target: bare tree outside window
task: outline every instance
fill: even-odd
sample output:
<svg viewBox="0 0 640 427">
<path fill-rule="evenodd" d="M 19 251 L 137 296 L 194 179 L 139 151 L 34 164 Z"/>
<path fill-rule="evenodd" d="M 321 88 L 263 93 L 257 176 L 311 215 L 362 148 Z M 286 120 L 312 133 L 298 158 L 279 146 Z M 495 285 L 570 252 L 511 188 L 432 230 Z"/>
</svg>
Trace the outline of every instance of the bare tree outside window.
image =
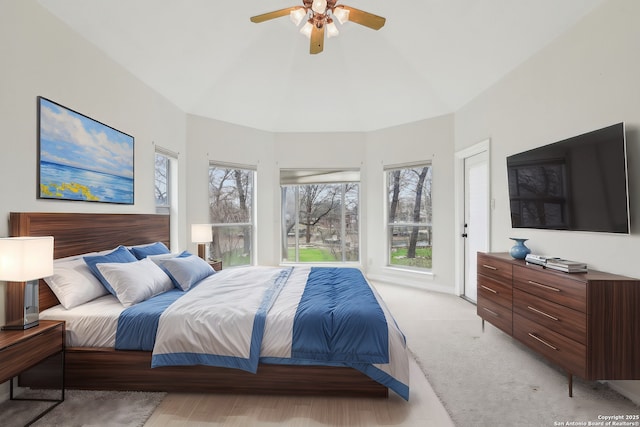
<svg viewBox="0 0 640 427">
<path fill-rule="evenodd" d="M 251 265 L 253 257 L 252 252 L 253 221 L 254 173 L 253 169 L 233 168 L 212 164 L 209 168 L 209 213 L 210 221 L 213 225 L 213 241 L 210 246 L 211 259 L 222 259 L 224 267 Z"/>
<path fill-rule="evenodd" d="M 283 260 L 293 262 L 353 262 L 359 260 L 359 183 L 322 183 L 320 184 L 294 185 L 282 186 L 283 210 Z"/>
<path fill-rule="evenodd" d="M 164 154 L 156 152 L 155 155 L 155 172 L 154 187 L 156 213 L 170 213 L 170 180 L 170 158 Z"/>
<path fill-rule="evenodd" d="M 432 201 L 431 197 L 432 183 L 432 169 L 429 164 L 411 167 L 390 169 L 386 171 L 388 199 L 388 232 L 389 264 L 393 266 L 423 269 L 432 269 Z"/>
</svg>

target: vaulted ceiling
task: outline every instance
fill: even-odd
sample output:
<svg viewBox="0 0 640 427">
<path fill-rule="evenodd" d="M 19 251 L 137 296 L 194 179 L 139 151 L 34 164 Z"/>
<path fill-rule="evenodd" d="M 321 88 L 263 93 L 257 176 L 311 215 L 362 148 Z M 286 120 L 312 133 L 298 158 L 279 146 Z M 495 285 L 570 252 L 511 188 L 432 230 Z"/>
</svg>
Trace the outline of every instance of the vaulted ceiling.
<svg viewBox="0 0 640 427">
<path fill-rule="evenodd" d="M 385 17 L 387 25 L 377 31 L 349 22 L 339 27 L 339 36 L 325 41 L 324 53 L 309 55 L 309 42 L 286 17 L 258 24 L 251 23 L 249 17 L 274 10 L 303 4 L 301 0 L 250 0 L 225 2 L 210 0 L 118 0 L 98 1 L 76 0 L 37 0 L 48 10 L 134 75 L 188 113 L 273 132 L 370 131 L 455 112 L 506 74 L 563 33 L 604 0 L 345 0 L 345 4 Z"/>
</svg>

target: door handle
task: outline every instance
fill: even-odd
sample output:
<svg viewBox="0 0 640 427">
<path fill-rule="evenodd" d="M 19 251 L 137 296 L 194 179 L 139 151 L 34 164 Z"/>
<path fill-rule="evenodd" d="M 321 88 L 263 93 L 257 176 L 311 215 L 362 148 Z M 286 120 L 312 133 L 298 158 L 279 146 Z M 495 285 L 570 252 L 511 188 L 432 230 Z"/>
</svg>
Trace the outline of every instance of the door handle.
<svg viewBox="0 0 640 427">
<path fill-rule="evenodd" d="M 461 237 L 466 238 L 468 237 L 468 234 L 467 233 L 463 233 L 461 236 Z"/>
</svg>

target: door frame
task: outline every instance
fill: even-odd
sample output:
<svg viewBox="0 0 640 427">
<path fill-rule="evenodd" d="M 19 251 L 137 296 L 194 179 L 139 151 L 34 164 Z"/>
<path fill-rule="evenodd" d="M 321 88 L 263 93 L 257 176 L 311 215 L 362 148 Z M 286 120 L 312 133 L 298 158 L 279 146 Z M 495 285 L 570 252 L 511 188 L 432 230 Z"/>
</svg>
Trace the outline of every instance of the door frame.
<svg viewBox="0 0 640 427">
<path fill-rule="evenodd" d="M 490 251 L 491 245 L 491 211 L 493 208 L 494 202 L 491 196 L 491 164 L 490 139 L 486 139 L 469 147 L 456 152 L 454 162 L 454 172 L 455 176 L 454 181 L 455 207 L 454 213 L 456 223 L 454 229 L 455 235 L 454 239 L 455 245 L 455 280 L 454 293 L 459 296 L 464 295 L 465 265 L 465 250 L 464 239 L 461 234 L 464 232 L 465 212 L 465 159 L 484 152 L 487 152 L 487 182 L 488 186 L 487 215 L 487 236 L 488 234 L 487 250 Z"/>
</svg>

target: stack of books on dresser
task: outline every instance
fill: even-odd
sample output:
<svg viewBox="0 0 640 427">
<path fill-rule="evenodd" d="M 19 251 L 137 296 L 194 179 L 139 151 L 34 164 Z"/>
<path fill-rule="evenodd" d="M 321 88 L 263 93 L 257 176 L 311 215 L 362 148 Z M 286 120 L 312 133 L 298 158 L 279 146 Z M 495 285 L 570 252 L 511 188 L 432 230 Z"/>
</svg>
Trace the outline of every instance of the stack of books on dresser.
<svg viewBox="0 0 640 427">
<path fill-rule="evenodd" d="M 528 264 L 539 265 L 544 267 L 546 264 L 547 260 L 552 259 L 551 257 L 542 256 L 542 255 L 531 254 L 527 254 L 525 258 L 526 263 Z"/>
<path fill-rule="evenodd" d="M 549 257 L 532 254 L 528 254 L 524 260 L 529 264 L 538 265 L 547 268 L 565 272 L 568 273 L 583 273 L 588 271 L 587 264 L 580 262 L 572 261 L 555 257 Z"/>
<path fill-rule="evenodd" d="M 569 273 L 587 272 L 587 265 L 584 263 L 557 258 L 547 260 L 546 267 L 548 268 L 557 270 Z"/>
</svg>

